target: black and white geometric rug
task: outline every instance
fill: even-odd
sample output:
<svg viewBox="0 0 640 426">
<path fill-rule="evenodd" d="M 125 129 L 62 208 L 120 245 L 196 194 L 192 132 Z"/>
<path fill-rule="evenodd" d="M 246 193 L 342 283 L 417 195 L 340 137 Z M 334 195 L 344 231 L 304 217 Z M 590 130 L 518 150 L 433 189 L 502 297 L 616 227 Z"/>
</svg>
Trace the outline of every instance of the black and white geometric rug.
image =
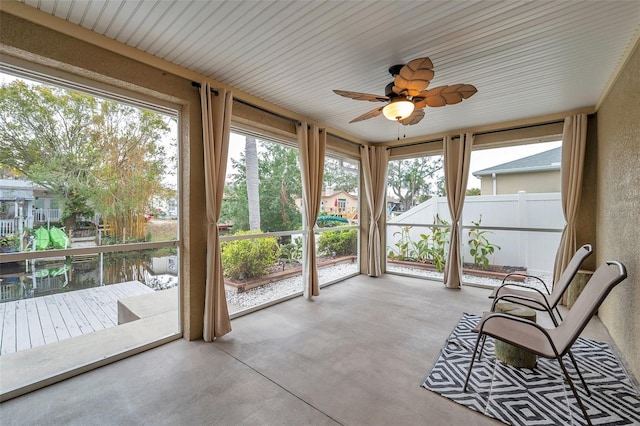
<svg viewBox="0 0 640 426">
<path fill-rule="evenodd" d="M 496 360 L 494 353 L 494 343 L 492 338 L 487 338 L 481 361 L 476 360 L 466 394 L 463 388 L 477 334 L 470 331 L 478 322 L 479 317 L 465 313 L 449 337 L 436 363 L 421 386 L 483 414 L 512 425 L 585 425 L 586 421 L 556 361 L 538 357 L 536 369 L 516 369 Z M 568 359 L 565 364 L 594 425 L 640 425 L 640 393 L 631 381 L 623 366 L 608 344 L 580 338 L 571 348 L 592 395 L 588 397 L 572 364 Z"/>
</svg>

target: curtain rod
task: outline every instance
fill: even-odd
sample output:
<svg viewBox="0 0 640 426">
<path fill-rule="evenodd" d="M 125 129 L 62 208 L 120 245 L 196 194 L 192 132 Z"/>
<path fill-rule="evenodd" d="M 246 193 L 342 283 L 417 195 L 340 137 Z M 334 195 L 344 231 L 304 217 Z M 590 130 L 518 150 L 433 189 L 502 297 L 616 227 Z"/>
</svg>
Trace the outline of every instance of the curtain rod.
<svg viewBox="0 0 640 426">
<path fill-rule="evenodd" d="M 291 118 L 269 110 L 240 99 L 234 98 L 234 101 L 238 101 L 237 102 L 250 107 L 254 108 L 258 110 L 274 116 L 290 122 L 296 125 L 301 125 L 301 121 L 297 120 Z M 311 126 L 307 126 L 308 128 Z"/>
<path fill-rule="evenodd" d="M 291 118 L 281 114 L 277 113 L 256 105 L 240 99 L 234 97 L 234 101 L 266 113 L 290 122 L 296 125 L 301 125 L 301 121 Z M 348 140 L 344 138 L 334 134 L 327 132 L 327 134 L 330 134 L 335 137 L 341 139 L 345 141 L 359 146 L 360 144 Z M 201 84 L 192 80 L 191 85 L 194 87 L 200 88 Z M 211 92 L 218 97 L 219 92 L 210 87 Z M 306 128 L 311 128 L 308 124 Z M 321 129 L 321 131 L 326 131 L 325 129 Z"/>
<path fill-rule="evenodd" d="M 197 88 L 201 88 L 201 84 L 197 82 L 192 81 L 191 84 L 192 86 Z M 220 93 L 216 90 L 212 88 L 210 88 L 211 93 L 212 93 L 216 96 L 220 95 L 218 94 Z"/>
<path fill-rule="evenodd" d="M 300 121 L 291 118 L 274 112 L 253 104 L 237 98 L 233 98 L 234 102 L 237 102 L 259 110 L 261 111 L 277 117 L 285 120 L 297 125 L 299 125 L 302 123 Z M 202 84 L 192 81 L 192 86 L 200 88 Z M 218 96 L 219 92 L 211 88 L 211 92 Z"/>
<path fill-rule="evenodd" d="M 563 119 L 559 119 L 541 123 L 536 123 L 527 125 L 510 127 L 511 128 L 506 128 L 474 133 L 474 135 L 484 135 L 514 130 L 524 129 L 537 127 L 544 126 L 551 124 L 561 123 L 564 122 L 564 117 Z"/>
<path fill-rule="evenodd" d="M 483 135 L 513 130 L 523 129 L 536 127 L 543 126 L 551 124 L 564 123 L 565 118 L 559 118 L 559 119 L 547 121 L 548 122 L 543 122 L 526 125 L 510 127 L 502 129 L 498 129 L 489 131 L 474 133 L 474 135 Z M 593 119 L 595 116 L 595 114 L 586 114 L 588 119 Z"/>
<path fill-rule="evenodd" d="M 532 128 L 551 124 L 562 123 L 565 119 L 559 119 L 546 122 L 519 126 L 509 127 L 500 129 L 485 131 L 475 132 L 471 132 L 475 136 L 481 135 L 485 135 L 504 132 L 514 130 Z M 394 146 L 390 148 L 398 148 L 409 147 L 437 142 L 441 142 L 444 138 L 437 138 L 439 139 L 434 139 L 415 142 L 410 144 Z M 458 139 L 461 137 L 458 135 L 453 135 L 450 139 Z M 464 133 L 470 133 L 468 132 L 461 132 Z"/>
<path fill-rule="evenodd" d="M 387 146 L 391 149 L 410 147 L 427 144 L 439 142 L 442 142 L 442 138 L 438 139 L 421 141 L 408 144 L 393 146 Z M 451 139 L 459 138 L 459 136 L 455 136 Z"/>
<path fill-rule="evenodd" d="M 332 136 L 345 142 L 359 147 L 360 146 L 367 146 L 360 143 L 349 140 L 339 135 L 338 135 L 331 133 L 328 132 L 328 134 L 332 135 Z"/>
</svg>

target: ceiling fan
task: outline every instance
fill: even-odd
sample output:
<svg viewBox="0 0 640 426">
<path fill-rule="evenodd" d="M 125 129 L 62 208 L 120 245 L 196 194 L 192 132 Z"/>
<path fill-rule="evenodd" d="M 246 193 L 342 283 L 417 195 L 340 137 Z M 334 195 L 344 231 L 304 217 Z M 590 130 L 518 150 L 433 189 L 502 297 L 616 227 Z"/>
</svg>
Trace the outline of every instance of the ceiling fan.
<svg viewBox="0 0 640 426">
<path fill-rule="evenodd" d="M 352 99 L 373 102 L 383 102 L 387 104 L 374 109 L 349 121 L 352 123 L 383 115 L 388 119 L 404 125 L 414 125 L 421 121 L 425 115 L 424 109 L 426 106 L 435 107 L 456 104 L 478 92 L 472 84 L 460 84 L 440 86 L 427 90 L 430 83 L 434 76 L 433 65 L 428 57 L 414 59 L 405 65 L 394 65 L 388 69 L 390 74 L 394 77 L 394 81 L 386 86 L 384 96 L 343 90 L 333 90 L 336 94 Z"/>
</svg>

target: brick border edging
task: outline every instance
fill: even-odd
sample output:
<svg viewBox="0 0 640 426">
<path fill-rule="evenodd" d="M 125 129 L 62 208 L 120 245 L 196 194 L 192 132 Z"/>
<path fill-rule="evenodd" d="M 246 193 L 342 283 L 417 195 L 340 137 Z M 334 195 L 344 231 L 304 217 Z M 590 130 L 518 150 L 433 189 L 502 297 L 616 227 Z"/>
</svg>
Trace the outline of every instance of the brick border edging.
<svg viewBox="0 0 640 426">
<path fill-rule="evenodd" d="M 270 283 L 275 281 L 279 281 L 299 274 L 303 271 L 301 265 L 285 271 L 279 271 L 257 279 L 240 282 L 235 282 L 225 277 L 225 286 L 235 288 L 238 293 Z M 327 266 L 350 261 L 352 263 L 357 260 L 357 256 L 350 255 L 352 256 L 345 256 L 339 257 L 318 263 L 317 267 Z"/>
<path fill-rule="evenodd" d="M 514 271 L 507 273 L 488 271 L 475 269 L 463 268 L 463 273 L 470 275 L 475 275 L 490 278 L 502 279 L 510 273 L 519 274 L 527 274 L 527 270 L 519 271 Z M 389 264 L 390 263 L 396 264 L 413 268 L 431 270 L 436 270 L 436 267 L 434 265 L 425 263 L 404 261 L 394 260 L 388 260 Z M 521 276 L 516 276 L 512 278 L 513 281 L 524 282 L 525 278 Z"/>
</svg>

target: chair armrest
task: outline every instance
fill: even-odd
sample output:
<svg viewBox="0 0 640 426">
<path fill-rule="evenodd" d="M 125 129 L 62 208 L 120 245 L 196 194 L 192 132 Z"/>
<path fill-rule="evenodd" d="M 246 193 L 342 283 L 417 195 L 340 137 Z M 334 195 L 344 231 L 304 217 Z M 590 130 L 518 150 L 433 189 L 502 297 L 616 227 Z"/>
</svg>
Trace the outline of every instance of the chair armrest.
<svg viewBox="0 0 640 426">
<path fill-rule="evenodd" d="M 491 308 L 491 312 L 494 312 L 495 306 L 498 302 L 502 300 L 518 304 L 518 301 L 525 301 L 531 303 L 540 307 L 540 308 L 548 313 L 554 322 L 554 325 L 557 326 L 555 319 L 552 312 L 552 308 L 550 307 L 546 298 L 543 300 L 547 303 L 542 303 L 538 300 L 524 296 L 520 295 L 512 294 L 505 294 L 495 298 L 492 304 Z"/>
<path fill-rule="evenodd" d="M 538 280 L 540 282 L 547 292 L 547 294 L 551 294 L 551 292 L 544 281 L 539 277 L 537 276 L 525 274 L 517 273 L 510 273 L 505 276 L 502 281 L 500 286 L 499 287 L 511 285 L 518 285 L 520 284 L 514 283 L 506 283 L 505 281 L 511 276 L 516 276 Z M 520 285 L 521 287 L 531 288 L 533 287 L 528 286 Z"/>
<path fill-rule="evenodd" d="M 538 280 L 546 292 L 546 296 L 550 295 L 551 293 L 547 287 L 545 283 L 541 278 L 534 275 L 528 275 L 513 273 L 514 274 L 504 275 L 506 276 L 502 279 L 502 283 L 495 289 L 498 291 L 503 287 L 520 287 L 525 288 L 531 290 L 536 290 L 538 293 L 543 294 L 536 288 L 526 284 L 514 283 L 508 283 L 504 281 L 508 278 L 513 275 L 522 277 L 531 278 Z"/>
<path fill-rule="evenodd" d="M 516 283 L 506 283 L 498 288 L 496 291 L 496 295 L 500 293 L 500 289 L 504 287 L 517 287 L 521 288 L 538 293 L 546 302 L 547 300 L 547 296 L 549 296 L 549 294 L 545 294 L 540 290 L 534 287 Z"/>
</svg>

